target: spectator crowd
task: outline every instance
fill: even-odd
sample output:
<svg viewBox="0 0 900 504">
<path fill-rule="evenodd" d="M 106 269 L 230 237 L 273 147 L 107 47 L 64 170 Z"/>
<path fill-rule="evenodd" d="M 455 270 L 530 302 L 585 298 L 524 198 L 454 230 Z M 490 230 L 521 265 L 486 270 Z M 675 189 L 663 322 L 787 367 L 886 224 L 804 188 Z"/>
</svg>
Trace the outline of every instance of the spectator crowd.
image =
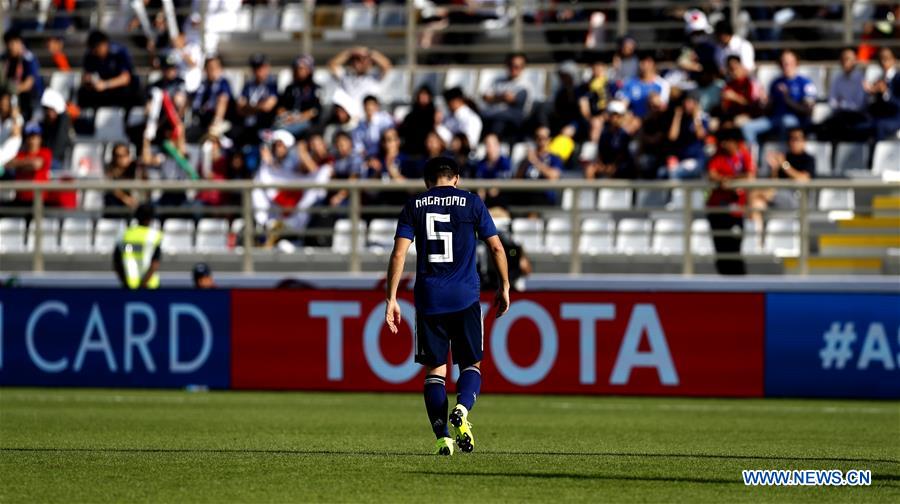
<svg viewBox="0 0 900 504">
<path fill-rule="evenodd" d="M 439 92 L 425 84 L 412 91 L 409 107 L 398 114 L 381 101 L 393 61 L 374 48 L 356 47 L 342 51 L 326 63 L 332 82 L 326 87 L 312 78 L 319 63 L 306 54 L 293 60 L 290 83 L 280 91 L 266 54 L 250 57 L 245 81 L 239 90 L 224 74 L 222 61 L 207 42 L 190 36 L 191 16 L 182 35 L 155 43 L 157 76 L 145 83 L 138 77 L 128 49 L 100 31 L 90 32 L 73 103 L 43 83 L 37 61 L 19 31 L 11 29 L 4 34 L 5 51 L 0 58 L 0 172 L 5 179 L 46 180 L 63 171 L 74 133 L 90 136 L 97 108 L 120 107 L 129 125 L 103 173 L 110 179 L 254 179 L 261 182 L 372 179 L 388 182 L 420 178 L 426 159 L 443 154 L 459 160 L 465 178 L 555 180 L 564 177 L 631 179 L 711 179 L 716 181 L 758 175 L 804 180 L 815 176 L 815 162 L 802 148 L 808 136 L 827 141 L 874 141 L 895 138 L 900 127 L 900 75 L 892 48 L 878 49 L 873 71 L 858 63 L 858 49 L 849 48 L 840 53 L 840 71 L 823 91 L 799 71 L 799 56 L 788 49 L 778 55 L 779 74 L 765 89 L 757 80 L 754 45 L 738 35 L 727 20 L 711 24 L 702 10 L 685 12 L 684 46 L 675 62 L 663 62 L 625 35 L 612 58 L 589 54 L 581 61 L 559 61 L 556 83 L 546 101 L 528 78 L 528 55 L 516 52 L 506 57 L 504 73 L 473 96 L 456 86 Z M 252 196 L 257 223 L 275 229 L 330 225 L 307 212 L 314 207 L 339 207 L 350 204 L 346 191 L 257 191 Z M 721 190 L 710 195 L 709 205 L 749 204 L 754 210 L 795 204 L 790 197 L 769 192 L 747 195 Z M 509 194 L 491 189 L 480 194 L 492 206 L 546 207 L 560 204 L 555 191 Z M 162 194 L 157 203 L 168 206 L 237 205 L 235 196 L 204 190 L 193 196 Z M 104 195 L 106 208 L 137 208 L 139 194 L 117 191 Z M 404 202 L 405 192 L 381 191 L 364 195 L 364 205 L 391 205 Z M 787 141 L 788 149 L 759 158 L 759 146 L 769 140 Z M 819 122 L 813 120 L 814 105 L 825 95 L 831 114 Z M 32 195 L 20 191 L 13 204 L 29 205 Z"/>
</svg>

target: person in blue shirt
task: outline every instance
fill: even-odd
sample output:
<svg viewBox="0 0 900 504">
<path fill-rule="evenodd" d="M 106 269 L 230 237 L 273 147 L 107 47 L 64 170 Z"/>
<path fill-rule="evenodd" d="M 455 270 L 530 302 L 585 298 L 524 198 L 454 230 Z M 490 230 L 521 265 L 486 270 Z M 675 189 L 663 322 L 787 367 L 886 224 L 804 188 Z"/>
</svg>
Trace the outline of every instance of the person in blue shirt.
<svg viewBox="0 0 900 504">
<path fill-rule="evenodd" d="M 495 133 L 490 133 L 484 137 L 485 155 L 478 163 L 475 170 L 475 178 L 480 179 L 508 179 L 512 177 L 512 173 L 511 164 L 509 158 L 502 153 L 499 138 Z M 505 207 L 508 205 L 508 199 L 505 194 L 501 194 L 498 188 L 491 188 L 484 190 L 479 190 L 479 196 L 484 200 L 486 207 L 491 208 L 496 206 Z"/>
<path fill-rule="evenodd" d="M 88 52 L 84 55 L 82 82 L 78 92 L 78 103 L 81 108 L 118 107 L 128 110 L 133 106 L 142 104 L 139 92 L 139 83 L 130 55 L 125 47 L 114 42 L 102 31 L 92 31 L 87 38 Z"/>
<path fill-rule="evenodd" d="M 818 92 L 813 82 L 805 76 L 798 74 L 798 57 L 792 50 L 784 50 L 780 57 L 780 64 L 783 74 L 771 83 L 765 115 L 748 122 L 741 127 L 747 142 L 752 145 L 757 145 L 759 136 L 767 133 L 783 139 L 789 129 L 799 128 L 808 129 L 811 125 L 812 114 Z"/>
<path fill-rule="evenodd" d="M 236 107 L 237 113 L 243 122 L 233 135 L 239 147 L 250 144 L 258 146 L 260 139 L 259 132 L 271 128 L 275 118 L 275 109 L 278 102 L 277 82 L 270 74 L 270 66 L 265 54 L 255 54 L 250 57 L 249 64 L 253 73 L 251 79 L 245 83 L 240 96 L 237 100 Z"/>
<path fill-rule="evenodd" d="M 12 92 L 17 93 L 19 110 L 26 122 L 30 120 L 35 106 L 43 94 L 43 83 L 40 73 L 39 63 L 37 59 L 26 47 L 19 30 L 11 29 L 5 33 L 3 38 L 6 52 L 0 56 L 0 68 L 2 72 L 0 76 L 0 82 L 5 82 Z"/>
<path fill-rule="evenodd" d="M 657 72 L 654 56 L 650 53 L 644 53 L 641 57 L 639 63 L 639 76 L 626 80 L 616 97 L 627 102 L 630 110 L 636 117 L 642 118 L 646 116 L 649 111 L 649 98 L 651 94 L 659 95 L 665 105 L 669 102 L 670 86 Z"/>
<path fill-rule="evenodd" d="M 204 135 L 208 133 L 218 137 L 221 133 L 233 98 L 232 88 L 223 75 L 221 59 L 217 56 L 213 56 L 206 59 L 204 64 L 205 72 L 205 77 L 194 96 L 192 105 L 194 124 L 188 131 L 188 141 L 197 141 Z"/>
<path fill-rule="evenodd" d="M 410 198 L 400 213 L 387 275 L 385 320 L 391 332 L 397 334 L 401 320 L 401 308 L 397 295 L 407 253 L 414 240 L 417 244 L 416 282 L 414 291 L 415 305 L 415 361 L 426 368 L 424 395 L 426 409 L 433 432 L 437 438 L 435 454 L 453 455 L 454 443 L 464 452 L 472 452 L 475 444 L 468 416 L 480 391 L 481 379 L 480 365 L 483 355 L 483 324 L 476 259 L 477 240 L 486 241 L 501 280 L 494 302 L 497 318 L 508 310 L 510 285 L 505 251 L 488 210 L 477 195 L 457 188 L 460 179 L 458 166 L 452 158 L 438 157 L 429 160 L 424 169 L 424 179 L 427 191 Z M 452 346 L 453 360 L 461 370 L 457 383 L 457 404 L 449 414 L 445 382 L 448 354 Z"/>
<path fill-rule="evenodd" d="M 561 177 L 564 164 L 561 158 L 549 152 L 551 137 L 549 128 L 545 126 L 540 126 L 535 131 L 534 139 L 535 147 L 529 149 L 526 159 L 522 161 L 516 174 L 516 178 L 532 180 L 557 180 Z M 543 192 L 523 192 L 515 194 L 515 203 L 526 206 L 551 206 L 557 204 L 557 196 L 556 191 L 550 190 Z"/>
</svg>

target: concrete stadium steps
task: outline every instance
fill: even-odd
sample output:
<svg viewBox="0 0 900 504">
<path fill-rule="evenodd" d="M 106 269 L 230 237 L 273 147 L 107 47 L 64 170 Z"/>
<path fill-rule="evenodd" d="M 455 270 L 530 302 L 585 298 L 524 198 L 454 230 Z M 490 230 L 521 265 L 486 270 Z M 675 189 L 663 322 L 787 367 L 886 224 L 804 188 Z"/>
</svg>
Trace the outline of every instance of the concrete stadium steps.
<svg viewBox="0 0 900 504">
<path fill-rule="evenodd" d="M 811 257 L 808 262 L 809 272 L 812 274 L 833 275 L 842 274 L 854 274 L 881 275 L 884 270 L 885 263 L 884 259 L 871 257 L 854 258 L 846 257 Z M 800 272 L 800 262 L 798 258 L 786 258 L 784 261 L 785 272 L 796 274 Z"/>
<path fill-rule="evenodd" d="M 877 195 L 872 200 L 872 209 L 873 216 L 900 216 L 900 195 Z"/>
</svg>

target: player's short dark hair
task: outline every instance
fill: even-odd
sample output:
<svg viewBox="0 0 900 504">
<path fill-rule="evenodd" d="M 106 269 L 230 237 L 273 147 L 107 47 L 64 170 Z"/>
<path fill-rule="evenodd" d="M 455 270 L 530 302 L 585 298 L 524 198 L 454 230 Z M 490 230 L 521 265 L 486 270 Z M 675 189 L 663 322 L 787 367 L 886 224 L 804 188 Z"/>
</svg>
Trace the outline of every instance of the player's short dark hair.
<svg viewBox="0 0 900 504">
<path fill-rule="evenodd" d="M 456 161 L 448 157 L 436 157 L 428 160 L 424 168 L 424 179 L 427 183 L 432 184 L 436 183 L 439 178 L 452 178 L 460 174 L 460 169 Z"/>
<path fill-rule="evenodd" d="M 740 56 L 739 56 L 735 54 L 731 54 L 726 57 L 726 63 L 730 63 L 734 60 L 738 62 L 738 63 L 742 63 Z"/>
<path fill-rule="evenodd" d="M 87 40 L 87 44 L 90 49 L 93 49 L 103 43 L 108 43 L 109 39 L 108 35 L 104 32 L 99 30 L 93 30 L 89 35 Z"/>
<path fill-rule="evenodd" d="M 11 41 L 16 40 L 23 40 L 20 30 L 16 28 L 11 28 L 4 33 L 3 40 L 5 45 L 8 45 Z"/>
<path fill-rule="evenodd" d="M 444 91 L 443 96 L 445 101 L 449 103 L 451 101 L 455 99 L 465 99 L 465 96 L 461 88 L 457 86 L 450 89 Z"/>
<path fill-rule="evenodd" d="M 210 62 L 215 61 L 219 63 L 220 65 L 222 64 L 222 60 L 220 56 L 216 55 L 212 55 L 205 58 L 204 63 L 204 67 L 210 63 Z"/>
<path fill-rule="evenodd" d="M 134 214 L 134 218 L 139 224 L 144 225 L 148 224 L 155 219 L 155 211 L 154 207 L 150 204 L 145 203 L 140 205 L 139 205 Z"/>
<path fill-rule="evenodd" d="M 734 31 L 733 27 L 730 21 L 723 19 L 716 23 L 714 30 L 715 35 L 733 35 Z"/>
<path fill-rule="evenodd" d="M 377 97 L 373 95 L 366 95 L 363 100 L 363 104 L 367 104 L 370 102 L 374 102 L 379 105 L 379 101 Z"/>
<path fill-rule="evenodd" d="M 721 128 L 716 137 L 719 142 L 732 141 L 741 142 L 745 140 L 744 136 L 741 130 L 735 127 Z"/>
<path fill-rule="evenodd" d="M 505 60 L 505 64 L 508 66 L 513 60 L 517 58 L 521 58 L 527 63 L 528 59 L 526 54 L 523 52 L 511 52 L 506 56 Z"/>
<path fill-rule="evenodd" d="M 350 141 L 352 142 L 352 138 L 350 134 L 344 131 L 339 131 L 337 132 L 336 132 L 333 138 L 333 143 L 337 144 L 337 141 L 341 138 L 345 138 Z"/>
<path fill-rule="evenodd" d="M 657 60 L 656 54 L 651 50 L 645 50 L 638 53 L 638 57 L 639 61 L 647 60 L 651 60 L 655 63 Z"/>
</svg>

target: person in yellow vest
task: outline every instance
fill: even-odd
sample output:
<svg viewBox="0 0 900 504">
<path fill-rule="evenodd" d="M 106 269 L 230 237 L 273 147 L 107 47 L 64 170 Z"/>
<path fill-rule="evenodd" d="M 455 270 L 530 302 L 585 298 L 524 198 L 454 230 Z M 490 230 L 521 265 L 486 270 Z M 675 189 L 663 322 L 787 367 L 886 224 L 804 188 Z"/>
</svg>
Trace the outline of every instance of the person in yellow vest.
<svg viewBox="0 0 900 504">
<path fill-rule="evenodd" d="M 160 281 L 158 271 L 160 265 L 162 232 L 151 227 L 155 214 L 153 207 L 147 204 L 142 204 L 136 210 L 134 216 L 135 223 L 128 227 L 113 253 L 113 267 L 123 287 L 130 289 L 158 289 Z"/>
</svg>

